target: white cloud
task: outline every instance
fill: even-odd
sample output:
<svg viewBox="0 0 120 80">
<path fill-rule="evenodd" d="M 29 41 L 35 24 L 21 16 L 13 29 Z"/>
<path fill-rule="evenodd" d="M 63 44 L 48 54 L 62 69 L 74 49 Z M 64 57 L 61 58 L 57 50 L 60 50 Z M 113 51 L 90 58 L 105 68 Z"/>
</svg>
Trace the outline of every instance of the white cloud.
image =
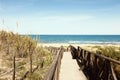
<svg viewBox="0 0 120 80">
<path fill-rule="evenodd" d="M 61 16 L 40 16 L 42 17 L 38 16 L 40 17 L 35 16 L 29 17 L 30 16 L 24 17 L 17 17 L 19 18 L 15 17 L 17 18 L 13 17 L 6 17 L 5 24 L 10 27 L 8 27 L 8 28 L 13 31 L 17 31 L 21 33 L 27 33 L 25 32 L 29 33 L 27 32 L 38 33 L 55 33 L 59 32 L 57 33 L 63 32 L 63 33 L 65 32 L 61 29 L 63 29 L 67 30 L 67 28 L 72 27 L 75 25 L 76 27 L 80 25 L 76 25 L 74 24 L 81 23 L 83 21 L 89 20 L 93 19 L 93 16 L 89 16 L 85 15 L 87 16 L 83 15 L 85 16 L 78 15 L 74 16 L 75 15 L 71 16 L 73 15 L 69 16 L 65 15 L 64 16 L 60 15 Z M 19 24 L 18 30 L 16 27 L 16 20 Z M 55 30 L 50 30 L 50 27 L 54 29 Z M 60 31 L 57 30 L 59 29 Z"/>
<path fill-rule="evenodd" d="M 18 17 L 20 18 L 14 17 L 9 17 L 5 18 L 8 20 L 5 20 L 5 24 L 7 25 L 10 30 L 20 32 L 18 33 L 23 33 L 23 34 L 31 32 L 31 33 L 38 34 L 70 34 L 68 33 L 73 34 L 120 34 L 119 28 L 120 24 L 119 22 L 120 20 L 118 17 L 110 19 L 111 18 L 101 18 L 101 19 L 96 16 L 95 17 L 93 16 L 89 16 L 85 15 L 87 16 L 75 15 L 77 16 L 73 15 L 74 16 L 70 15 L 62 16 L 63 15 L 58 16 L 54 16 L 48 15 L 50 16 L 40 16 L 42 17 L 38 16 L 39 17 L 35 16 L 29 17 L 30 16 L 22 17 Z M 18 29 L 16 27 L 16 22 L 17 20 L 19 24 Z"/>
<path fill-rule="evenodd" d="M 41 20 L 54 21 L 79 21 L 91 19 L 94 17 L 92 16 L 49 16 L 45 17 L 41 17 Z"/>
</svg>

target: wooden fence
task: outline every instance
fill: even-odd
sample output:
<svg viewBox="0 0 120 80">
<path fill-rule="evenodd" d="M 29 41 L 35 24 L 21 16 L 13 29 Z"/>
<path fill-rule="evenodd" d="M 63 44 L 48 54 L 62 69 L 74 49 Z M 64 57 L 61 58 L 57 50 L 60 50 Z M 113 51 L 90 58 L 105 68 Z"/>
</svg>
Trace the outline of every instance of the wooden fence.
<svg viewBox="0 0 120 80">
<path fill-rule="evenodd" d="M 82 70 L 83 70 L 86 75 L 87 73 L 88 80 L 120 80 L 120 74 L 118 74 L 118 73 L 115 69 L 116 66 L 120 66 L 120 61 L 118 61 L 114 59 L 110 58 L 100 54 L 94 53 L 91 52 L 86 50 L 79 47 L 76 49 L 75 47 L 71 46 L 70 45 L 71 51 L 71 52 L 73 59 L 76 59 L 79 65 L 79 66 L 83 68 Z"/>
<path fill-rule="evenodd" d="M 60 49 L 58 48 L 59 49 L 53 48 L 46 48 L 49 50 L 53 53 L 55 53 L 57 50 L 57 52 L 56 56 L 55 56 L 53 61 L 46 74 L 44 78 L 44 80 L 59 80 L 59 73 L 60 69 L 61 61 L 63 54 L 64 49 L 61 47 Z"/>
</svg>

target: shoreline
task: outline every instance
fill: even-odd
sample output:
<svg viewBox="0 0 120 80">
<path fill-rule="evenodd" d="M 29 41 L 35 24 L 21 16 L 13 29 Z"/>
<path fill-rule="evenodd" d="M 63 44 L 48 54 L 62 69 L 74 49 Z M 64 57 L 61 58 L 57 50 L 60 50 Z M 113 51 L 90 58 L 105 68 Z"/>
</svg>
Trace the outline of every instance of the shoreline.
<svg viewBox="0 0 120 80">
<path fill-rule="evenodd" d="M 66 48 L 70 45 L 74 46 L 76 49 L 78 46 L 89 51 L 96 52 L 97 49 L 101 47 L 102 48 L 109 47 L 113 47 L 117 50 L 120 49 L 120 44 L 75 44 L 61 43 L 38 43 L 38 46 L 47 47 L 59 47 L 64 46 L 62 47 Z"/>
<path fill-rule="evenodd" d="M 98 44 L 94 43 L 92 44 L 88 43 L 90 44 L 78 43 L 73 43 L 75 44 L 71 43 L 38 43 L 38 46 L 43 46 L 43 47 L 47 46 L 47 47 L 51 46 L 55 47 L 66 46 L 72 45 L 76 47 L 78 46 L 82 47 L 86 47 L 91 46 L 91 47 L 98 46 L 113 46 L 120 47 L 120 44 Z"/>
</svg>

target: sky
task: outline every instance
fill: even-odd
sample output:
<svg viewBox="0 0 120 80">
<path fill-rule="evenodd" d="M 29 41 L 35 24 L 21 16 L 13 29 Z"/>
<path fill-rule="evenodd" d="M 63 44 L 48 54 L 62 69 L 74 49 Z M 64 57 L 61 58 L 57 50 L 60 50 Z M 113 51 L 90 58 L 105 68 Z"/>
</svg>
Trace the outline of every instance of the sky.
<svg viewBox="0 0 120 80">
<path fill-rule="evenodd" d="M 21 34 L 80 34 L 78 35 L 87 34 L 115 34 L 120 35 L 120 0 L 0 0 L 0 29 L 4 29 L 10 31 L 17 32 Z"/>
</svg>

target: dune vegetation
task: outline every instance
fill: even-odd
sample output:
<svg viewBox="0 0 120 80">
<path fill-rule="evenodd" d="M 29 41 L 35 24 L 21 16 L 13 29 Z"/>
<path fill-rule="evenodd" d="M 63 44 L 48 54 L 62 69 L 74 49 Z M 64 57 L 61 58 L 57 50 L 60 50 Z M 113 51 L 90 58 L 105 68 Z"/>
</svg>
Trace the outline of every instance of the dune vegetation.
<svg viewBox="0 0 120 80">
<path fill-rule="evenodd" d="M 99 47 L 96 52 L 97 53 L 102 54 L 113 59 L 114 59 L 118 61 L 120 61 L 120 47 L 111 46 L 107 46 L 103 48 L 101 47 Z M 120 79 L 120 65 L 114 63 L 115 73 L 116 71 L 118 79 Z"/>
<path fill-rule="evenodd" d="M 15 80 L 23 79 L 26 80 L 30 79 L 33 80 L 42 80 L 45 74 L 45 72 L 48 68 L 52 61 L 54 56 L 51 52 L 41 46 L 37 46 L 37 40 L 34 40 L 29 37 L 30 36 L 25 36 L 25 35 L 23 36 L 16 33 L 16 34 L 12 32 L 0 31 L 0 80 L 7 80 L 11 79 L 15 77 Z M 12 74 L 16 73 L 15 74 L 15 75 Z"/>
<path fill-rule="evenodd" d="M 118 61 L 120 61 L 120 47 L 118 46 L 94 46 L 90 48 L 89 48 L 92 52 L 103 55 L 110 58 L 114 59 Z M 120 79 L 120 65 L 115 63 L 113 63 L 113 64 L 115 71 L 116 74 L 118 79 Z"/>
<path fill-rule="evenodd" d="M 101 48 L 97 48 L 99 49 L 95 52 L 98 53 L 105 55 L 105 56 L 113 58 L 113 59 L 120 60 L 120 48 L 118 47 L 111 46 L 107 46 L 103 48 L 99 47 Z"/>
</svg>

